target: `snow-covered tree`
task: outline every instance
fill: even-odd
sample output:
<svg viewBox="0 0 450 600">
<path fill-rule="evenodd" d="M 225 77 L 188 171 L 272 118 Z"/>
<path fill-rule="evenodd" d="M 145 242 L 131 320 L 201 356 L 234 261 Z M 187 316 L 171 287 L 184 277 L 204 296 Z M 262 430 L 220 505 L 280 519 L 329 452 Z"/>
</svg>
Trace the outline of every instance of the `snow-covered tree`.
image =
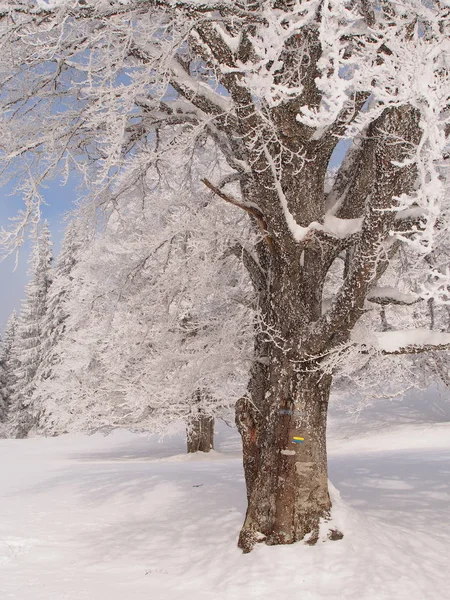
<svg viewBox="0 0 450 600">
<path fill-rule="evenodd" d="M 37 418 L 32 401 L 32 397 L 36 383 L 36 374 L 42 360 L 44 350 L 45 330 L 45 319 L 47 310 L 48 294 L 52 276 L 51 269 L 52 255 L 50 235 L 48 223 L 44 221 L 36 237 L 30 260 L 30 280 L 25 289 L 25 297 L 19 317 L 13 349 L 15 362 L 14 385 L 11 397 L 10 420 L 12 431 L 16 437 L 25 437 L 36 422 Z"/>
<path fill-rule="evenodd" d="M 89 244 L 89 229 L 80 218 L 75 216 L 68 223 L 61 245 L 61 249 L 51 274 L 51 278 L 46 297 L 46 309 L 42 319 L 42 334 L 40 340 L 40 357 L 34 380 L 32 398 L 33 411 L 37 418 L 34 424 L 38 430 L 43 417 L 46 397 L 41 393 L 46 386 L 41 384 L 48 379 L 55 379 L 61 360 L 58 343 L 64 335 L 67 319 L 69 314 L 67 305 L 75 293 L 75 286 L 72 272 L 84 244 Z"/>
<path fill-rule="evenodd" d="M 72 271 L 77 259 L 77 255 L 80 250 L 83 239 L 81 223 L 74 218 L 68 223 L 62 243 L 60 253 L 56 261 L 52 276 L 51 284 L 48 290 L 47 303 L 47 308 L 44 320 L 44 328 L 46 336 L 45 344 L 50 352 L 64 332 L 65 321 L 68 315 L 65 307 L 71 292 L 73 278 Z"/>
<path fill-rule="evenodd" d="M 2 431 L 6 436 L 7 430 L 6 422 L 7 423 L 11 397 L 15 383 L 15 370 L 16 366 L 14 353 L 15 345 L 15 340 L 17 325 L 17 316 L 14 310 L 7 322 L 2 342 L 0 363 L 1 385 L 0 395 L 1 399 L 0 420 L 2 424 Z"/>
<path fill-rule="evenodd" d="M 4 423 L 6 417 L 7 411 L 7 404 L 8 396 L 7 392 L 6 363 L 6 354 L 3 341 L 0 337 L 0 423 Z"/>
<path fill-rule="evenodd" d="M 44 407 L 42 426 L 52 431 L 107 429 L 118 426 L 163 433 L 174 424 L 188 426 L 188 449 L 209 450 L 212 442 L 214 416 L 229 418 L 236 400 L 245 393 L 251 354 L 253 295 L 248 277 L 240 259 L 245 250 L 237 241 L 249 227 L 240 211 L 209 197 L 199 179 L 189 180 L 190 169 L 176 168 L 159 163 L 158 170 L 150 169 L 143 183 L 131 184 L 128 172 L 116 194 L 115 207 L 93 245 L 87 245 L 71 271 L 71 292 L 65 303 L 65 330 L 50 352 L 54 362 L 50 375 L 40 378 L 34 397 Z M 206 168 L 199 159 L 199 153 L 209 168 L 211 149 L 202 148 L 193 159 L 197 176 Z"/>
<path fill-rule="evenodd" d="M 411 291 L 439 303 L 448 303 L 449 268 L 447 259 L 428 261 L 435 239 L 449 227 L 449 215 L 443 204 L 447 191 L 441 172 L 447 158 L 449 114 L 449 2 L 414 0 L 254 0 L 235 2 L 227 0 L 111 0 L 107 2 L 84 0 L 4 0 L 0 5 L 2 162 L 22 188 L 28 209 L 3 241 L 19 244 L 25 223 L 39 210 L 39 184 L 59 169 L 74 166 L 97 188 L 130 170 L 143 172 L 179 147 L 189 149 L 207 136 L 221 151 L 230 171 L 224 179 L 204 178 L 205 185 L 219 198 L 242 209 L 250 218 L 259 238 L 251 251 L 243 254 L 256 291 L 260 321 L 248 392 L 237 407 L 237 423 L 243 439 L 245 473 L 249 505 L 239 544 L 246 551 L 259 539 L 271 544 L 291 543 L 307 536 L 310 544 L 318 539 L 320 519 L 330 515 L 325 439 L 327 408 L 335 365 L 375 350 L 380 354 L 414 353 L 449 346 L 448 332 L 401 329 L 359 327 L 372 293 L 386 305 Z M 331 161 L 348 147 L 330 190 L 326 191 Z M 398 254 L 404 250 L 414 257 L 414 272 L 398 271 Z M 393 292 L 379 283 L 392 269 L 401 279 Z M 339 273 L 335 294 L 328 291 L 329 273 Z M 161 132 L 172 140 L 161 144 Z"/>
</svg>

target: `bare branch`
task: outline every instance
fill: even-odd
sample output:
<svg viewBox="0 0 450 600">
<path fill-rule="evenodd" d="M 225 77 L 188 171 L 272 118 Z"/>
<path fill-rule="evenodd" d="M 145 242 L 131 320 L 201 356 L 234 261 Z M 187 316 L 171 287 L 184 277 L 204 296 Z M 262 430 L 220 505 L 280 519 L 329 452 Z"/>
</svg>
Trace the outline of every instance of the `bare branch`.
<svg viewBox="0 0 450 600">
<path fill-rule="evenodd" d="M 202 182 L 219 197 L 227 202 L 244 210 L 254 217 L 257 222 L 266 243 L 272 255 L 275 254 L 275 248 L 273 240 L 269 233 L 267 231 L 267 225 L 264 216 L 259 209 L 241 202 L 226 194 L 206 179 L 202 179 Z"/>
<path fill-rule="evenodd" d="M 442 332 L 432 332 L 428 330 L 407 330 L 405 331 L 388 331 L 377 334 L 378 343 L 381 353 L 387 355 L 410 354 L 415 354 L 433 351 L 441 351 L 450 349 L 450 334 Z M 417 337 L 417 341 L 413 341 L 414 337 Z M 403 337 L 405 341 L 401 341 Z"/>
</svg>

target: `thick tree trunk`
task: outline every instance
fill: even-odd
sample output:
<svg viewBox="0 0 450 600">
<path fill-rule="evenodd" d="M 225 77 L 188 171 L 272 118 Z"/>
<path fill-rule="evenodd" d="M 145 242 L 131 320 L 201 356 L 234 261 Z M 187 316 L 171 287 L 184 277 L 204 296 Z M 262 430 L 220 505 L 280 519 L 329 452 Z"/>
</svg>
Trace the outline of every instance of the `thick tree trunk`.
<svg viewBox="0 0 450 600">
<path fill-rule="evenodd" d="M 345 240 L 316 226 L 324 222 L 325 208 L 324 181 L 334 143 L 332 139 L 312 141 L 285 106 L 280 106 L 275 112 L 279 135 L 285 145 L 269 144 L 253 155 L 254 177 L 241 181 L 241 192 L 247 206 L 258 206 L 260 226 L 266 234 L 256 249 L 258 261 L 249 269 L 255 288 L 262 327 L 256 338 L 255 358 L 247 397 L 237 404 L 236 422 L 243 440 L 244 466 L 247 487 L 248 509 L 238 545 L 248 552 L 259 539 L 271 544 L 287 544 L 303 539 L 311 544 L 318 540 L 320 519 L 329 517 L 331 506 L 327 484 L 326 423 L 331 377 L 321 366 L 321 358 L 348 342 L 351 330 L 364 312 L 364 302 L 368 292 L 387 268 L 385 244 L 394 226 L 396 198 L 412 188 L 415 170 L 400 165 L 419 142 L 421 135 L 416 112 L 409 107 L 385 110 L 370 126 L 358 155 L 360 160 L 351 183 L 346 177 L 346 186 L 355 190 L 356 198 L 350 195 L 337 217 L 348 219 L 364 215 L 361 231 L 352 242 L 350 234 Z M 343 250 L 348 250 L 342 284 L 325 315 L 322 310 L 324 284 L 330 267 Z M 394 139 L 404 139 L 409 143 L 392 145 L 386 132 L 391 132 Z M 315 104 L 313 85 L 304 91 L 309 95 L 308 105 Z M 282 160 L 286 146 L 293 151 L 288 160 Z M 371 193 L 369 208 L 364 208 Z M 311 72 L 310 84 L 316 76 Z"/>
<path fill-rule="evenodd" d="M 330 518 L 331 501 L 328 492 L 326 440 L 327 412 L 332 376 L 320 369 L 319 359 L 314 360 L 302 341 L 307 339 L 308 327 L 320 317 L 323 279 L 327 271 L 327 255 L 323 249 L 319 253 L 313 248 L 305 249 L 302 258 L 286 250 L 272 260 L 273 275 L 266 296 L 259 301 L 265 327 L 257 336 L 254 362 L 247 396 L 237 404 L 236 422 L 243 441 L 243 456 L 248 498 L 248 508 L 238 545 L 247 553 L 258 540 L 269 544 L 289 544 L 303 539 L 311 544 L 317 542 L 320 520 Z"/>
<path fill-rule="evenodd" d="M 204 452 L 208 452 L 214 448 L 214 418 L 207 416 L 200 412 L 195 417 L 191 418 L 187 427 L 187 453 Z"/>
<path fill-rule="evenodd" d="M 248 497 L 248 508 L 244 525 L 239 538 L 239 546 L 245 551 L 249 552 L 257 541 L 264 541 L 268 544 L 289 544 L 307 537 L 309 544 L 317 541 L 320 519 L 329 517 L 331 505 L 327 482 L 326 427 L 328 401 L 332 377 L 317 370 L 307 373 L 296 371 L 294 363 L 277 362 L 265 369 L 267 384 L 266 394 L 277 397 L 266 414 L 256 414 L 253 402 L 242 400 L 237 409 L 237 421 L 243 440 L 243 455 Z M 256 373 L 253 378 L 261 380 L 261 373 Z"/>
</svg>

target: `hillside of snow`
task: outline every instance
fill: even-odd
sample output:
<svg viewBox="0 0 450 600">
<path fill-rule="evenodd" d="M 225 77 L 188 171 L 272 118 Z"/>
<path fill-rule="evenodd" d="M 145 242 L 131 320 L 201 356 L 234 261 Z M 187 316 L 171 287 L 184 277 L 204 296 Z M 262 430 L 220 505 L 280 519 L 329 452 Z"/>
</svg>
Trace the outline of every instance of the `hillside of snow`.
<svg viewBox="0 0 450 600">
<path fill-rule="evenodd" d="M 150 436 L 118 431 L 108 436 L 67 435 L 50 439 L 0 440 L 0 599 L 30 600 L 287 600 L 291 598 L 351 600 L 449 599 L 450 577 L 448 566 L 450 542 L 450 423 L 406 422 L 385 427 L 344 427 L 336 417 L 330 428 L 330 472 L 334 504 L 334 520 L 344 529 L 344 540 L 308 546 L 301 543 L 286 547 L 257 547 L 253 553 L 244 556 L 235 546 L 245 509 L 245 491 L 238 436 L 234 430 L 218 425 L 217 450 L 209 455 L 186 455 L 182 436 L 168 438 L 161 442 Z"/>
</svg>

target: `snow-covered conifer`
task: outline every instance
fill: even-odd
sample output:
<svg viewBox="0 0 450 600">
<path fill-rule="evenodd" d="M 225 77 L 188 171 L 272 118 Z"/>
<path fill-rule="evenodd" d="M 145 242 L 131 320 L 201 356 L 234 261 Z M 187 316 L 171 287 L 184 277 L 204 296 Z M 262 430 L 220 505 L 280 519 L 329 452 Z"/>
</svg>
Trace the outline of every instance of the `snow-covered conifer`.
<svg viewBox="0 0 450 600">
<path fill-rule="evenodd" d="M 31 401 L 36 382 L 36 374 L 43 356 L 45 333 L 44 325 L 47 310 L 48 294 L 52 276 L 51 269 L 52 255 L 50 233 L 48 223 L 44 222 L 37 234 L 30 260 L 30 280 L 25 289 L 25 296 L 19 318 L 13 351 L 16 363 L 14 373 L 15 379 L 11 401 L 10 421 L 12 430 L 16 437 L 25 437 L 31 429 L 36 421 L 37 417 Z"/>
<path fill-rule="evenodd" d="M 43 330 L 44 336 L 42 340 L 43 348 L 43 357 L 39 369 L 39 376 L 45 378 L 49 376 L 46 372 L 57 360 L 54 350 L 65 329 L 65 322 L 68 316 L 67 302 L 73 293 L 73 281 L 72 270 L 76 263 L 78 254 L 83 242 L 83 225 L 80 219 L 72 218 L 68 224 L 62 242 L 60 252 L 56 260 L 52 275 L 51 285 L 48 289 L 47 298 L 47 307 L 43 322 Z"/>
<path fill-rule="evenodd" d="M 87 242 L 89 227 L 86 227 L 79 215 L 74 215 L 68 224 L 62 242 L 60 252 L 55 262 L 55 266 L 52 273 L 52 279 L 47 294 L 47 307 L 43 320 L 43 334 L 41 340 L 41 359 L 36 373 L 32 401 L 35 413 L 39 416 L 38 420 L 35 424 L 38 429 L 43 426 L 42 420 L 45 413 L 45 403 L 47 391 L 47 382 L 55 382 L 59 377 L 58 370 L 65 357 L 61 350 L 64 345 L 58 344 L 64 337 L 69 311 L 70 300 L 77 295 L 77 291 L 82 283 L 74 279 L 72 272 L 79 258 L 83 244 Z M 49 419 L 46 423 L 46 429 L 48 434 Z"/>
<path fill-rule="evenodd" d="M 1 357 L 0 361 L 1 375 L 1 398 L 0 423 L 2 423 L 0 435 L 7 435 L 9 431 L 7 424 L 12 395 L 15 385 L 15 371 L 16 367 L 15 352 L 15 342 L 17 327 L 17 315 L 15 309 L 8 320 L 6 325 L 1 348 Z"/>
<path fill-rule="evenodd" d="M 3 423 L 5 421 L 7 410 L 7 397 L 8 397 L 6 385 L 6 355 L 3 341 L 0 337 L 0 423 Z"/>
</svg>

